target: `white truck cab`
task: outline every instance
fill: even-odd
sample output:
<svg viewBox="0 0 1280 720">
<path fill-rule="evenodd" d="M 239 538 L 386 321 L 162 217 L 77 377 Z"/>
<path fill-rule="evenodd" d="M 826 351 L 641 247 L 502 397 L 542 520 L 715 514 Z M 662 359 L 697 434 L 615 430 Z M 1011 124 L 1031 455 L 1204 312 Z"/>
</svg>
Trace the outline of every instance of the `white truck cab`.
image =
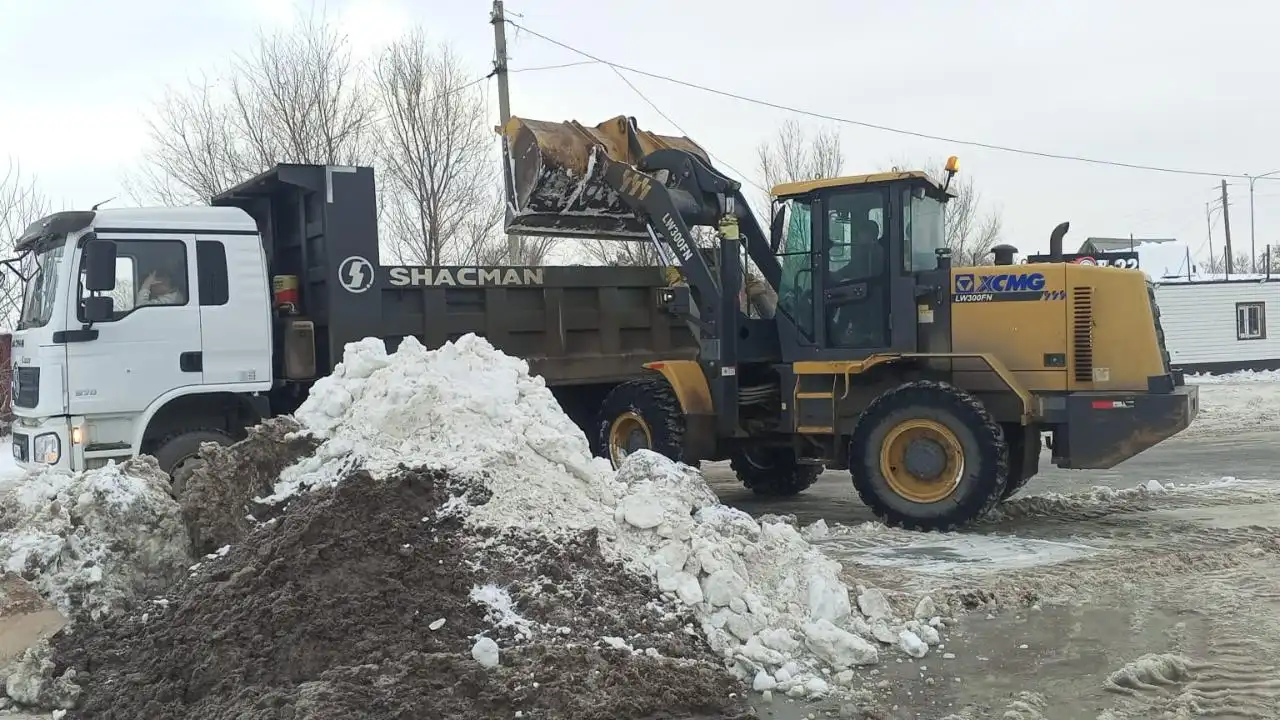
<svg viewBox="0 0 1280 720">
<path fill-rule="evenodd" d="M 154 454 L 169 471 L 194 455 L 203 441 L 227 443 L 267 413 L 265 393 L 273 387 L 272 304 L 266 257 L 257 224 L 248 213 L 238 207 L 182 207 L 60 212 L 33 223 L 15 245 L 19 257 L 8 265 L 19 271 L 25 284 L 21 313 L 12 340 L 13 455 L 21 466 L 83 470 L 144 452 Z"/>
</svg>

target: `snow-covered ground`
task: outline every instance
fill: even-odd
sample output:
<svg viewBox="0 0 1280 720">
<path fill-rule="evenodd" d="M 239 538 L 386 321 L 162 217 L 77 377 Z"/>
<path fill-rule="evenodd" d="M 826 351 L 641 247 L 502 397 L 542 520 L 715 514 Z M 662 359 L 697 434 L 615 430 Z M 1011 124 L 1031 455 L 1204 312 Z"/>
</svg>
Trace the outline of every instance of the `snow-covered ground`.
<svg viewBox="0 0 1280 720">
<path fill-rule="evenodd" d="M 1244 432 L 1280 432 L 1280 371 L 1244 372 L 1219 375 L 1191 375 L 1186 381 L 1200 386 L 1200 413 L 1190 428 L 1178 437 L 1187 439 Z"/>
</svg>

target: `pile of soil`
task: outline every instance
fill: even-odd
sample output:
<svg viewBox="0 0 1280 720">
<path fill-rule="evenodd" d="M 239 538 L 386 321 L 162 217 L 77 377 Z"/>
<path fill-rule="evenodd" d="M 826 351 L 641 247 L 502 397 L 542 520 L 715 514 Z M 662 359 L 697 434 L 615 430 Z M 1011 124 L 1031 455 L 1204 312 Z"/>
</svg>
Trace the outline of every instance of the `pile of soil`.
<svg viewBox="0 0 1280 720">
<path fill-rule="evenodd" d="M 300 434 L 301 426 L 288 415 L 270 419 L 249 430 L 246 438 L 230 447 L 208 444 L 201 448 L 198 461 L 176 489 L 193 551 L 198 556 L 214 552 L 218 548 L 241 541 L 253 529 L 248 517 L 254 498 L 269 495 L 281 472 L 296 461 L 313 453 L 319 442 L 310 436 Z"/>
<path fill-rule="evenodd" d="M 594 531 L 557 539 L 516 531 L 477 537 L 449 507 L 487 502 L 488 490 L 438 471 L 406 468 L 380 480 L 358 471 L 333 488 L 300 495 L 277 519 L 252 529 L 228 551 L 205 560 L 159 604 L 60 633 L 51 640 L 56 675 L 72 668 L 83 691 L 71 718 L 289 718 L 293 720 L 355 718 L 551 718 L 753 718 L 740 685 L 707 646 L 688 612 L 662 605 L 652 585 L 602 557 Z M 515 619 L 471 599 L 473 589 L 491 585 L 505 589 L 514 601 Z M 478 635 L 494 638 L 500 648 L 500 665 L 486 669 L 471 656 Z M 205 545 L 224 536 L 210 527 L 201 531 Z"/>
</svg>

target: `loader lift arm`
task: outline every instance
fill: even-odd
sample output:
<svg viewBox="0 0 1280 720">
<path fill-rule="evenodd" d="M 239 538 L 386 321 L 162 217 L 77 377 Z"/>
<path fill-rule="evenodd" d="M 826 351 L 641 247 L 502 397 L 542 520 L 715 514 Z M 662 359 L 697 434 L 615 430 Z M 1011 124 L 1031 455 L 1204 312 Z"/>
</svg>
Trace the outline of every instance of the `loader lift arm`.
<svg viewBox="0 0 1280 720">
<path fill-rule="evenodd" d="M 620 241 L 653 240 L 663 256 L 675 258 L 689 283 L 698 311 L 699 361 L 710 385 L 718 432 L 723 436 L 737 435 L 740 308 L 736 299 L 743 280 L 742 249 L 776 291 L 782 272 L 768 238 L 742 194 L 741 184 L 713 168 L 701 148 L 686 138 L 665 137 L 638 130 L 633 118 L 618 117 L 590 129 L 573 122 L 558 124 L 514 118 L 504 130 L 509 198 L 517 204 L 506 231 L 532 235 L 583 235 Z M 691 228 L 701 225 L 720 229 L 716 272 L 697 248 Z M 790 325 L 791 319 L 780 312 L 772 322 Z"/>
</svg>

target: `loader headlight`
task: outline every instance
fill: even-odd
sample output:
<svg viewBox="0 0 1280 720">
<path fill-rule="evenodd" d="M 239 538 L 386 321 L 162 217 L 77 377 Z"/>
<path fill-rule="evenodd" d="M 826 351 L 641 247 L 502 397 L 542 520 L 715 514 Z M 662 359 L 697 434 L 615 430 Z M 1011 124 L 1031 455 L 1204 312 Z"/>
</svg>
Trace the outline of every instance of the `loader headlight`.
<svg viewBox="0 0 1280 720">
<path fill-rule="evenodd" d="M 59 462 L 61 453 L 61 444 L 59 436 L 55 433 L 45 433 L 35 437 L 33 443 L 33 459 L 37 462 L 53 465 Z"/>
</svg>

